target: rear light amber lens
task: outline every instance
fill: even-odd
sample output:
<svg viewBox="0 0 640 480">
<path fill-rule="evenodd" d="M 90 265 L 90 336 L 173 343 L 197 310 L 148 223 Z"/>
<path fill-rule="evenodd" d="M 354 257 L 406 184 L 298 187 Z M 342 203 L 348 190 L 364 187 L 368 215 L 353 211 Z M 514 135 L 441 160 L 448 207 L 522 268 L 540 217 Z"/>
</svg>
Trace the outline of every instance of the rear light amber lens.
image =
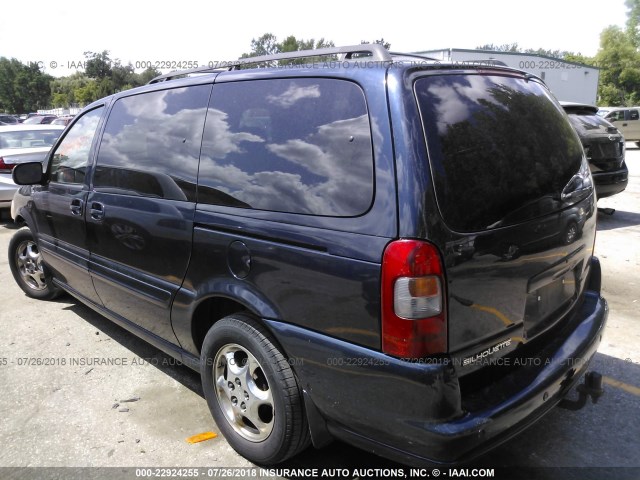
<svg viewBox="0 0 640 480">
<path fill-rule="evenodd" d="M 383 258 L 382 275 L 382 348 L 385 353 L 403 358 L 418 358 L 447 352 L 447 324 L 445 306 L 444 275 L 439 252 L 435 246 L 427 242 L 415 240 L 398 240 L 389 244 L 385 250 Z"/>
<path fill-rule="evenodd" d="M 398 317 L 408 319 L 417 319 L 434 316 L 441 313 L 442 299 L 442 295 L 439 278 L 435 276 L 413 278 L 409 277 L 401 277 L 396 280 L 394 286 L 394 312 Z"/>
</svg>

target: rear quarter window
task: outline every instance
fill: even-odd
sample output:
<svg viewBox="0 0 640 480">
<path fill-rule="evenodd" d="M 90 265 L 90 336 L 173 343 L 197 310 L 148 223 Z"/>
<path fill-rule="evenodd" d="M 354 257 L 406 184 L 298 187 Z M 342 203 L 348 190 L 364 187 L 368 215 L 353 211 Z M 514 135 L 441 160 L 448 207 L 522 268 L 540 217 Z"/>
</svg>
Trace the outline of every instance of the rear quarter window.
<svg viewBox="0 0 640 480">
<path fill-rule="evenodd" d="M 415 82 L 414 87 L 424 127 L 432 173 L 439 208 L 444 221 L 451 229 L 463 232 L 479 231 L 519 222 L 549 212 L 549 200 L 560 198 L 560 194 L 580 168 L 583 152 L 579 140 L 558 104 L 552 100 L 546 88 L 537 82 L 517 77 L 474 74 L 453 74 L 422 77 Z M 559 209 L 562 205 L 558 201 L 551 209 Z"/>
<path fill-rule="evenodd" d="M 368 113 L 363 92 L 356 84 L 344 80 L 311 78 L 295 79 L 288 78 L 215 84 L 205 126 L 198 184 L 198 203 L 323 216 L 357 216 L 367 212 L 372 202 L 374 189 L 371 133 Z"/>
</svg>

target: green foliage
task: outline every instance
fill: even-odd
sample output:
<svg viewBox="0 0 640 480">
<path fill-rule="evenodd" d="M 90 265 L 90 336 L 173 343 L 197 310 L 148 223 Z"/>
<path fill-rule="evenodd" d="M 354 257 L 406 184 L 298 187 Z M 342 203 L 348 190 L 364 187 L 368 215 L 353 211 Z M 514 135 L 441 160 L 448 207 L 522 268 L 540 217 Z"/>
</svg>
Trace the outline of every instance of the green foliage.
<svg viewBox="0 0 640 480">
<path fill-rule="evenodd" d="M 589 57 L 586 57 L 581 54 L 563 50 L 553 50 L 540 48 L 536 49 L 530 49 L 532 48 L 524 49 L 520 48 L 516 42 L 511 44 L 505 44 L 501 45 L 487 44 L 477 47 L 476 50 L 484 50 L 500 52 L 519 53 L 545 56 L 580 63 L 585 63 L 590 60 Z"/>
<path fill-rule="evenodd" d="M 299 39 L 292 35 L 285 38 L 282 42 L 278 42 L 277 37 L 270 33 L 266 33 L 256 39 L 252 39 L 251 44 L 251 51 L 242 54 L 240 58 L 247 58 L 259 56 L 271 55 L 281 53 L 332 47 L 336 45 L 331 41 L 327 41 L 323 38 L 318 40 L 312 39 L 305 40 Z M 314 61 L 314 57 L 303 59 L 298 59 L 286 61 L 287 64 L 299 64 Z"/>
<path fill-rule="evenodd" d="M 112 72 L 111 61 L 109 57 L 109 51 L 106 50 L 101 53 L 97 53 L 89 51 L 83 52 L 86 60 L 85 69 L 85 74 L 89 77 L 95 79 L 102 79 L 110 76 Z"/>
<path fill-rule="evenodd" d="M 76 91 L 86 86 L 89 82 L 93 81 L 81 72 L 77 72 L 69 76 L 53 79 L 50 85 L 52 96 L 52 103 L 55 108 L 64 108 L 73 105 L 83 103 L 78 100 L 76 96 Z"/>
<path fill-rule="evenodd" d="M 148 83 L 149 81 L 158 76 L 161 75 L 161 72 L 155 68 L 149 67 L 140 74 L 140 80 L 143 85 Z"/>
<path fill-rule="evenodd" d="M 88 60 L 86 69 L 91 75 L 86 72 L 77 72 L 70 76 L 53 79 L 50 86 L 51 92 L 51 106 L 56 107 L 84 106 L 94 101 L 117 92 L 143 85 L 162 73 L 154 68 L 149 68 L 140 74 L 136 73 L 131 63 L 124 65 L 117 59 L 113 61 L 109 58 L 109 52 L 105 51 L 101 54 L 95 54 L 91 52 L 85 52 L 86 58 L 99 59 L 91 65 L 92 60 Z M 109 66 L 107 71 L 105 65 Z"/>
<path fill-rule="evenodd" d="M 251 44 L 251 52 L 242 54 L 240 58 L 245 58 L 257 56 L 262 56 L 276 54 L 281 52 L 281 47 L 274 34 L 266 33 L 257 39 L 252 39 Z"/>
<path fill-rule="evenodd" d="M 640 22 L 640 0 L 625 0 L 625 4 L 628 10 L 627 14 L 626 33 L 629 38 L 631 42 L 636 48 L 640 47 L 640 34 L 638 30 Z"/>
<path fill-rule="evenodd" d="M 522 52 L 517 43 L 497 45 L 490 43 L 492 44 L 486 44 L 476 47 L 476 50 L 484 50 L 500 52 Z"/>
<path fill-rule="evenodd" d="M 0 111 L 5 111 L 11 113 L 21 113 L 34 111 L 40 108 L 44 108 L 50 103 L 51 92 L 49 86 L 52 77 L 42 72 L 36 64 L 25 65 L 15 59 L 8 59 L 0 56 Z"/>
<path fill-rule="evenodd" d="M 599 96 L 599 104 L 613 106 L 630 106 L 640 103 L 640 55 L 628 28 L 626 32 L 615 26 L 610 26 L 601 33 L 600 42 L 600 48 L 595 58 L 596 64 L 600 69 Z"/>
<path fill-rule="evenodd" d="M 78 89 L 74 90 L 74 95 L 75 99 L 78 103 L 82 105 L 86 105 L 101 97 L 98 90 L 98 85 L 96 81 L 91 78 L 88 83 Z"/>
</svg>

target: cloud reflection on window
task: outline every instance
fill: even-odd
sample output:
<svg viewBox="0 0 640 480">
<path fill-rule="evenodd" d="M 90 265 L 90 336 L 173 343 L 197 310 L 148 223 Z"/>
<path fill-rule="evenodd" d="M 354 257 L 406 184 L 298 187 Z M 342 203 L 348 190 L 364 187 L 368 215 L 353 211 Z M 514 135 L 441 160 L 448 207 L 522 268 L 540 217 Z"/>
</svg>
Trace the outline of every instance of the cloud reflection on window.
<svg viewBox="0 0 640 480">
<path fill-rule="evenodd" d="M 271 103 L 281 107 L 288 108 L 295 104 L 299 100 L 307 98 L 319 98 L 321 94 L 318 85 L 313 85 L 302 87 L 292 83 L 286 91 L 278 95 L 271 95 L 267 96 L 267 100 Z"/>
<path fill-rule="evenodd" d="M 337 80 L 297 79 L 296 84 L 279 80 L 254 82 L 265 90 L 256 92 L 256 85 L 251 85 L 253 97 L 244 95 L 239 91 L 233 92 L 237 102 L 215 101 L 231 97 L 231 93 L 216 93 L 218 86 L 214 87 L 214 105 L 222 108 L 209 109 L 201 158 L 198 201 L 208 203 L 277 211 L 332 216 L 358 216 L 369 208 L 373 195 L 373 167 L 370 126 L 363 95 L 359 88 L 351 83 Z"/>
<path fill-rule="evenodd" d="M 143 195 L 152 195 L 155 190 L 150 186 L 147 190 L 141 182 L 127 186 L 122 184 L 123 179 L 130 178 L 125 175 L 116 175 L 115 169 L 130 169 L 142 171 L 164 178 L 172 178 L 183 191 L 184 195 L 170 195 L 166 198 L 195 200 L 195 187 L 198 164 L 198 158 L 208 98 L 211 87 L 204 85 L 184 88 L 152 92 L 123 98 L 117 101 L 109 116 L 98 154 L 98 168 L 103 167 L 102 172 L 110 172 L 114 174 L 98 176 L 95 186 L 99 188 L 116 188 Z"/>
</svg>

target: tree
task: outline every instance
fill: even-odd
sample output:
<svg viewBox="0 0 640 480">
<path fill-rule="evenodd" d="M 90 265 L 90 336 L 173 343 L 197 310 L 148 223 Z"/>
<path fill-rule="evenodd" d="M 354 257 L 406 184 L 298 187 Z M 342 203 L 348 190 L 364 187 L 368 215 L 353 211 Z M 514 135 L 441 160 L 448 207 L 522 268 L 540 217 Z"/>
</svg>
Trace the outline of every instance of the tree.
<svg viewBox="0 0 640 480">
<path fill-rule="evenodd" d="M 33 111 L 47 107 L 50 101 L 51 91 L 49 85 L 53 77 L 42 72 L 36 63 L 26 65 L 15 59 L 8 59 L 0 56 L 0 109 L 12 113 L 20 113 Z"/>
<path fill-rule="evenodd" d="M 139 75 L 141 85 L 147 84 L 149 81 L 158 76 L 161 75 L 161 72 L 155 68 L 151 67 L 149 67 L 140 74 Z"/>
<path fill-rule="evenodd" d="M 595 58 L 597 65 L 600 69 L 599 96 L 599 103 L 612 106 L 625 105 L 630 106 L 640 102 L 640 55 L 629 30 L 625 31 L 616 26 L 610 26 L 601 33 L 600 48 Z"/>
<path fill-rule="evenodd" d="M 257 39 L 252 39 L 251 44 L 251 52 L 242 54 L 241 58 L 270 55 L 280 53 L 280 45 L 278 44 L 276 36 L 270 33 L 266 33 Z"/>
<path fill-rule="evenodd" d="M 491 43 L 492 44 L 486 44 L 476 47 L 476 50 L 484 50 L 500 52 L 521 52 L 521 49 L 519 48 L 517 43 L 499 45 L 495 45 Z"/>
<path fill-rule="evenodd" d="M 82 87 L 79 88 L 74 91 L 74 96 L 77 102 L 83 105 L 86 105 L 102 97 L 101 96 L 98 90 L 98 84 L 96 80 L 90 79 L 88 83 Z"/>
<path fill-rule="evenodd" d="M 336 46 L 332 41 L 327 41 L 323 38 L 318 40 L 312 39 L 305 40 L 299 39 L 292 35 L 285 38 L 282 42 L 278 42 L 277 37 L 270 33 L 266 33 L 256 39 L 252 39 L 251 44 L 251 51 L 247 53 L 243 53 L 240 58 L 248 58 L 258 56 L 271 55 L 281 53 L 298 51 L 303 50 L 311 50 Z M 286 61 L 287 64 L 296 64 L 314 61 L 314 56 L 309 58 L 290 60 Z"/>
<path fill-rule="evenodd" d="M 52 81 L 50 85 L 52 96 L 52 102 L 53 106 L 63 108 L 86 103 L 77 99 L 76 91 L 84 87 L 93 80 L 89 79 L 83 72 L 77 72 L 69 76 L 57 78 Z"/>
<path fill-rule="evenodd" d="M 625 0 L 625 4 L 628 10 L 627 14 L 626 33 L 631 42 L 634 46 L 636 48 L 640 47 L 640 33 L 638 29 L 640 22 L 640 0 Z"/>
<path fill-rule="evenodd" d="M 109 56 L 109 51 L 106 50 L 101 53 L 96 53 L 89 51 L 83 52 L 86 60 L 85 69 L 85 73 L 88 77 L 96 79 L 102 79 L 110 76 L 112 68 L 111 66 L 112 62 Z"/>
<path fill-rule="evenodd" d="M 121 64 L 120 60 L 116 60 L 112 68 L 110 78 L 113 89 L 113 93 L 125 90 L 134 85 L 141 85 L 140 76 L 136 74 L 131 63 L 124 65 Z"/>
<path fill-rule="evenodd" d="M 487 44 L 477 47 L 476 50 L 485 50 L 499 52 L 520 53 L 545 56 L 570 61 L 581 63 L 587 63 L 593 60 L 588 57 L 586 57 L 579 53 L 576 53 L 564 50 L 553 50 L 540 48 L 536 49 L 529 48 L 525 49 L 520 48 L 516 42 L 511 44 L 505 44 L 501 45 Z"/>
<path fill-rule="evenodd" d="M 83 106 L 105 96 L 145 84 L 152 78 L 161 74 L 157 69 L 150 68 L 139 74 L 135 73 L 132 63 L 124 65 L 119 59 L 111 60 L 109 56 L 109 52 L 105 50 L 101 53 L 85 52 L 86 62 L 85 72 L 77 72 L 71 76 L 54 79 L 51 83 L 52 104 L 56 107 L 68 107 L 74 105 L 79 105 Z"/>
</svg>

